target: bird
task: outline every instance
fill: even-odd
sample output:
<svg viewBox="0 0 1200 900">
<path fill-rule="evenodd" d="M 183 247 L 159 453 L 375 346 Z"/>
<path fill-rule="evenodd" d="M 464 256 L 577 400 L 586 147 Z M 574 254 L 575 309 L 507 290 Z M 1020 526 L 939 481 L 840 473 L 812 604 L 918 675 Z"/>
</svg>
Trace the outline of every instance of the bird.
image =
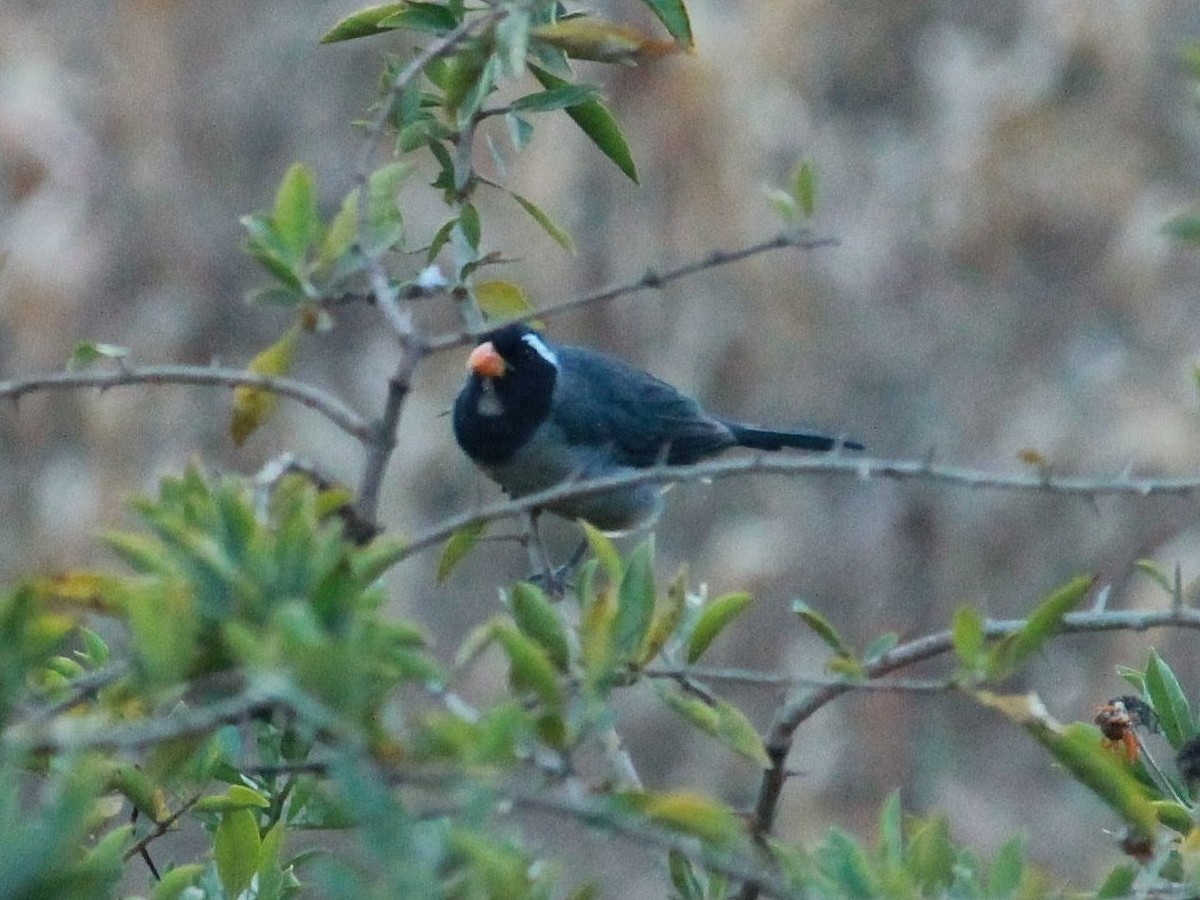
<svg viewBox="0 0 1200 900">
<path fill-rule="evenodd" d="M 583 347 L 556 343 L 524 323 L 512 323 L 485 334 L 467 357 L 467 378 L 454 403 L 452 420 L 455 439 L 468 458 L 514 499 L 570 482 L 625 473 L 656 466 L 693 464 L 735 447 L 772 451 L 788 448 L 810 451 L 863 450 L 862 443 L 811 432 L 765 428 L 721 418 L 705 411 L 697 401 L 665 382 L 613 356 Z M 583 519 L 605 534 L 621 535 L 649 528 L 663 510 L 664 485 L 646 483 L 557 500 L 546 505 L 545 510 L 571 520 Z"/>
</svg>

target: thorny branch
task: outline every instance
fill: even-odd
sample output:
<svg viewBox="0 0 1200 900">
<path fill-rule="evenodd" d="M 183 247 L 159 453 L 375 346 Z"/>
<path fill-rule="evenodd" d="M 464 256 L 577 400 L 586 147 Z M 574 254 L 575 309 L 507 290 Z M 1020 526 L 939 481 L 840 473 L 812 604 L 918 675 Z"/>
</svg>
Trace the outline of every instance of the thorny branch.
<svg viewBox="0 0 1200 900">
<path fill-rule="evenodd" d="M 747 475 L 813 475 L 854 478 L 864 483 L 873 479 L 943 483 L 964 488 L 1057 494 L 1093 500 L 1102 496 L 1145 497 L 1155 495 L 1188 496 L 1200 493 L 1200 476 L 1173 478 L 1135 478 L 1125 474 L 1112 477 L 1071 477 L 1042 473 L 994 473 L 921 461 L 851 457 L 836 453 L 823 456 L 769 456 L 758 454 L 719 459 L 686 466 L 658 466 L 632 472 L 570 482 L 537 493 L 484 506 L 445 520 L 407 544 L 405 558 L 444 541 L 464 526 L 508 518 L 567 499 L 646 484 L 669 484 L 714 480 Z"/>
<path fill-rule="evenodd" d="M 675 281 L 715 268 L 737 262 L 775 250 L 790 248 L 808 250 L 838 245 L 837 239 L 828 237 L 814 237 L 806 233 L 783 232 L 771 238 L 733 251 L 714 251 L 702 258 L 664 272 L 649 270 L 638 279 L 574 298 L 554 303 L 520 317 L 514 321 L 526 321 L 548 318 L 570 310 L 601 303 L 641 291 L 660 289 Z M 428 353 L 439 352 L 472 343 L 480 335 L 468 331 L 431 338 L 424 344 Z"/>
<path fill-rule="evenodd" d="M 303 382 L 283 377 L 261 375 L 237 369 L 187 365 L 123 366 L 113 371 L 92 371 L 62 372 L 0 382 L 0 397 L 16 401 L 31 393 L 58 390 L 75 390 L 94 387 L 103 390 L 115 387 L 138 385 L 198 385 L 234 388 L 243 386 L 259 388 L 296 401 L 319 413 L 347 434 L 361 441 L 368 439 L 371 427 L 366 419 L 332 394 Z"/>
</svg>

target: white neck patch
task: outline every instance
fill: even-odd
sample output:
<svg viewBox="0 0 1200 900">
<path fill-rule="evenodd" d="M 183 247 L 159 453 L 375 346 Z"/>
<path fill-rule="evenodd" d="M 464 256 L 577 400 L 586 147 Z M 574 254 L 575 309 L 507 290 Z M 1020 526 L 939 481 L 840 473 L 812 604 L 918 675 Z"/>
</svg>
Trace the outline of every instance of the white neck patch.
<svg viewBox="0 0 1200 900">
<path fill-rule="evenodd" d="M 540 336 L 535 333 L 529 333 L 522 336 L 521 340 L 531 348 L 548 363 L 557 368 L 558 366 L 558 357 L 543 340 Z"/>
</svg>

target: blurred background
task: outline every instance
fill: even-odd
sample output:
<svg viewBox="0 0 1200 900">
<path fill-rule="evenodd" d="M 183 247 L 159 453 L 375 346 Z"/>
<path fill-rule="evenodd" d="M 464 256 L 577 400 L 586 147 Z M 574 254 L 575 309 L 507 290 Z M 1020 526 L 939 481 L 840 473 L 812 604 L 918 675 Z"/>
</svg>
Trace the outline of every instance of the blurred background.
<svg viewBox="0 0 1200 900">
<path fill-rule="evenodd" d="M 632 185 L 559 114 L 538 119 L 534 144 L 510 163 L 509 182 L 572 232 L 580 252 L 571 258 L 501 194 L 481 197 L 485 248 L 517 259 L 502 272 L 542 305 L 767 238 L 779 225 L 764 196 L 805 156 L 819 168 L 817 231 L 841 241 L 835 249 L 775 253 L 553 320 L 551 334 L 620 354 L 700 397 L 712 409 L 743 420 L 824 427 L 865 441 L 872 455 L 1020 472 L 1019 451 L 1035 448 L 1060 474 L 1194 475 L 1198 464 L 1199 258 L 1162 235 L 1164 222 L 1200 204 L 1200 116 L 1179 52 L 1200 34 L 1200 7 L 1182 0 L 745 1 L 690 0 L 698 52 L 639 69 L 582 67 L 604 90 L 638 161 L 642 185 Z M 327 214 L 351 186 L 360 137 L 351 124 L 371 104 L 383 54 L 408 48 L 402 35 L 321 47 L 316 41 L 356 0 L 245 2 L 3 0 L 0 20 L 0 379 L 61 369 L 79 339 L 128 345 L 133 361 L 243 364 L 287 326 L 284 312 L 246 307 L 241 296 L 266 279 L 240 251 L 239 215 L 269 207 L 278 181 L 293 160 L 315 171 Z M 978 603 L 992 616 L 1017 616 L 1074 573 L 1099 571 L 1119 607 L 1158 607 L 1167 598 L 1131 566 L 1143 556 L 1200 576 L 1196 501 L 1166 498 L 1086 500 L 854 479 L 759 479 L 678 487 L 656 533 L 664 581 L 683 560 L 711 593 L 750 589 L 759 602 L 714 648 L 711 663 L 819 676 L 826 654 L 789 612 L 796 597 L 820 609 L 860 648 L 887 630 L 909 637 L 946 627 L 960 602 Z M 779 833 L 808 841 L 835 823 L 870 838 L 880 802 L 896 787 L 911 811 L 948 810 L 955 837 L 987 853 L 1014 830 L 1027 834 L 1035 859 L 1084 888 L 1115 860 L 1112 817 L 1022 735 L 970 702 L 940 695 L 865 694 L 841 699 L 801 728 Z M 249 473 L 289 449 L 353 484 L 359 475 L 358 446 L 294 404 L 238 451 L 228 439 L 229 395 L 216 389 L 173 387 L 33 396 L 0 409 L 0 578 L 105 561 L 90 535 L 131 521 L 126 501 L 197 456 L 211 467 Z M 445 412 L 462 379 L 461 351 L 427 361 L 406 409 L 381 511 L 388 529 L 412 535 L 497 494 L 455 449 Z M 1022 678 L 1062 720 L 1090 719 L 1097 704 L 1128 690 L 1113 665 L 1140 665 L 1156 646 L 1194 690 L 1200 661 L 1193 635 L 1150 633 L 1060 639 Z M 425 622 L 447 659 L 465 632 L 496 609 L 496 584 L 524 574 L 525 555 L 511 543 L 486 543 L 441 587 L 429 552 L 393 573 L 396 612 Z M 714 785 L 734 805 L 752 801 L 758 774 L 668 716 L 651 696 L 628 696 L 622 727 L 649 786 Z M 370 309 L 346 309 L 332 335 L 307 338 L 296 372 L 369 414 L 379 412 L 397 351 Z M 582 834 L 594 866 L 620 860 L 621 897 L 661 896 L 659 864 Z M 415 179 L 405 209 L 416 246 L 446 218 L 436 196 Z M 780 695 L 739 689 L 729 693 L 764 727 Z M 630 1 L 597 4 L 608 16 L 656 26 Z M 486 665 L 473 673 L 482 691 L 502 670 Z M 434 331 L 453 322 L 437 309 L 423 313 Z M 573 541 L 566 528 L 550 535 L 556 549 Z"/>
</svg>

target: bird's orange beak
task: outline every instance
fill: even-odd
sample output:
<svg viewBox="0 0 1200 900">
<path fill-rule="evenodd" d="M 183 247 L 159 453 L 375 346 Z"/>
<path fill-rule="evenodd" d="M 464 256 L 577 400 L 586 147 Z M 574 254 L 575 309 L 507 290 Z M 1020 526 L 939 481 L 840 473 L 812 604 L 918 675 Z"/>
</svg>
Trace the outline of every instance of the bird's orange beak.
<svg viewBox="0 0 1200 900">
<path fill-rule="evenodd" d="M 477 346 L 469 355 L 467 361 L 468 370 L 482 377 L 491 378 L 498 378 L 504 375 L 506 370 L 506 363 L 489 340 Z"/>
</svg>

